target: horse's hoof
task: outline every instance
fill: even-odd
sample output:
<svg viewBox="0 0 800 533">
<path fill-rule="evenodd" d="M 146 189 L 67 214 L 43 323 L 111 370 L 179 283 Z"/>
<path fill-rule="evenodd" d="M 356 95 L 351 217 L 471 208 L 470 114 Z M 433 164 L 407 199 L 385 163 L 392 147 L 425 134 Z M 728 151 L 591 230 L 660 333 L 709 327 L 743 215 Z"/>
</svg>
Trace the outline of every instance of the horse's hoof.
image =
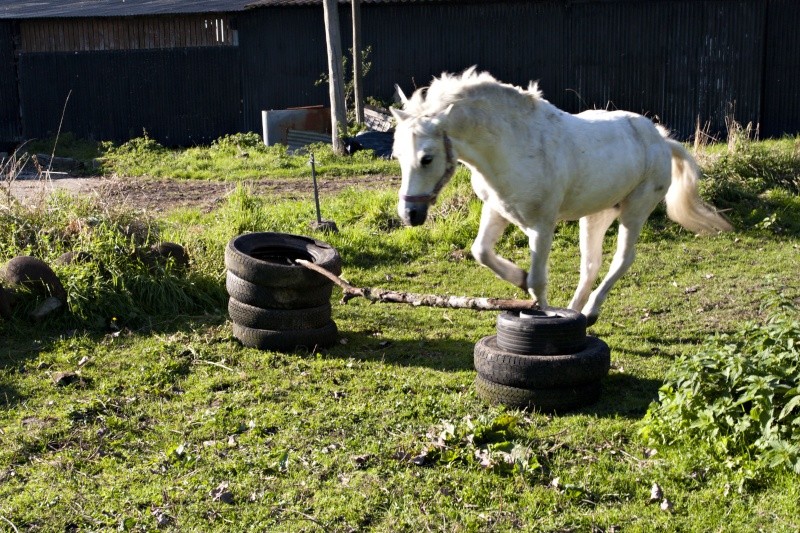
<svg viewBox="0 0 800 533">
<path fill-rule="evenodd" d="M 588 315 L 587 317 L 586 315 L 587 321 L 587 327 L 594 325 L 597 321 L 599 317 L 598 315 Z"/>
</svg>

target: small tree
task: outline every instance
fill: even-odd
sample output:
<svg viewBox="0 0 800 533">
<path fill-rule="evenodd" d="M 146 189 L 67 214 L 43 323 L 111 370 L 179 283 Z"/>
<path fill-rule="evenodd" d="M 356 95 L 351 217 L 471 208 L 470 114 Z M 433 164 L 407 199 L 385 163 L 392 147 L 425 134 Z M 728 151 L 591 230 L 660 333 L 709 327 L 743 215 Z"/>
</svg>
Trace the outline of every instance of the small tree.
<svg viewBox="0 0 800 533">
<path fill-rule="evenodd" d="M 362 79 L 364 74 L 362 66 L 361 47 L 361 35 L 360 0 L 351 0 L 352 12 L 352 34 L 353 46 L 352 50 L 353 60 L 353 82 L 354 104 L 355 120 L 356 124 L 360 125 L 364 123 L 364 111 L 363 102 Z"/>
<path fill-rule="evenodd" d="M 358 119 L 358 114 L 355 81 L 355 68 L 350 69 L 348 54 L 342 57 L 342 71 L 345 79 L 344 88 L 344 96 L 348 128 L 347 131 L 352 133 L 352 127 L 354 123 L 356 127 L 357 132 L 363 123 L 363 115 L 364 97 L 361 98 L 361 108 L 362 118 L 360 123 Z M 363 79 L 371 71 L 372 63 L 369 59 L 372 49 L 368 46 L 360 51 L 360 77 Z M 317 86 L 329 83 L 329 77 L 327 73 L 323 72 L 315 82 L 315 86 Z M 345 73 L 354 72 L 354 79 L 348 79 Z M 353 48 L 348 51 L 353 55 Z"/>
</svg>

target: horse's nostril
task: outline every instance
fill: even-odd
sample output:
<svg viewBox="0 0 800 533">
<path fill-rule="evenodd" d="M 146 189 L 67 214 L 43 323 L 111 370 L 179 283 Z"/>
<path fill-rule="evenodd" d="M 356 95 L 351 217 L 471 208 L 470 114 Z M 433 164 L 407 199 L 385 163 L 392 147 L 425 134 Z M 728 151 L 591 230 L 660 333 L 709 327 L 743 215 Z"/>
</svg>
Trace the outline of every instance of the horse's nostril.
<svg viewBox="0 0 800 533">
<path fill-rule="evenodd" d="M 414 207 L 410 207 L 405 210 L 405 219 L 406 223 L 412 226 L 416 226 L 420 225 L 424 223 L 427 216 L 427 209 L 423 208 Z"/>
</svg>

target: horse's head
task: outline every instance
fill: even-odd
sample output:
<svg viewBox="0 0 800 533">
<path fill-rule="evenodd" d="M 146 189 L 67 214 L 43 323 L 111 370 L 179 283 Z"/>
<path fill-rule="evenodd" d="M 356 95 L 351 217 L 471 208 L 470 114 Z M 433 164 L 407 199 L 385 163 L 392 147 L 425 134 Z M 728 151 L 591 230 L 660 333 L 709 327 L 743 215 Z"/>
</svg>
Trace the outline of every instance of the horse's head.
<svg viewBox="0 0 800 533">
<path fill-rule="evenodd" d="M 443 124 L 452 106 L 434 116 L 417 116 L 411 113 L 392 108 L 392 112 L 398 123 L 395 133 L 393 154 L 400 164 L 402 175 L 402 181 L 399 193 L 398 214 L 406 225 L 416 226 L 422 224 L 426 219 L 429 206 L 434 203 L 440 191 L 453 175 L 456 163 L 450 140 L 444 129 Z"/>
</svg>

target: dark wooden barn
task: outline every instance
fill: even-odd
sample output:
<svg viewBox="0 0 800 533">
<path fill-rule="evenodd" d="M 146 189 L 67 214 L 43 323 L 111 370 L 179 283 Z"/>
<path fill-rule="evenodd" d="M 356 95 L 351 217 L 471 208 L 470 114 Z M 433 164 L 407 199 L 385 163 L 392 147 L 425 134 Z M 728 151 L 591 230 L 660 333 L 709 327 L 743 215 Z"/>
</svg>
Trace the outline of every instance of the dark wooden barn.
<svg viewBox="0 0 800 533">
<path fill-rule="evenodd" d="M 12 62 L 0 65 L 3 78 L 16 79 L 17 110 L 3 109 L 1 117 L 14 112 L 19 122 L 18 133 L 23 138 L 49 136 L 56 132 L 63 116 L 62 129 L 80 137 L 102 140 L 121 140 L 142 135 L 143 131 L 167 144 L 186 144 L 204 142 L 241 128 L 239 48 L 230 10 L 243 9 L 245 2 L 202 1 L 190 2 L 145 2 L 112 0 L 107 2 L 43 2 L 26 9 L 26 2 L 10 2 L 8 7 L 0 7 L 0 36 L 5 28 L 12 35 L 13 49 Z"/>
<path fill-rule="evenodd" d="M 692 135 L 698 121 L 713 132 L 724 133 L 726 116 L 759 125 L 762 136 L 800 133 L 800 3 L 795 0 L 537 0 L 515 1 L 417 0 L 361 0 L 362 46 L 370 48 L 371 69 L 364 81 L 364 94 L 390 100 L 397 82 L 407 93 L 444 71 L 456 72 L 475 64 L 502 80 L 522 85 L 537 79 L 547 99 L 572 113 L 591 108 L 627 109 L 654 117 L 685 139 Z M 76 0 L 0 0 L 0 143 L 52 135 L 59 129 L 87 139 L 123 141 L 144 132 L 168 146 L 206 143 L 226 133 L 261 130 L 261 110 L 328 103 L 327 88 L 316 83 L 327 69 L 321 0 L 109 0 L 101 3 Z M 350 0 L 339 1 L 344 50 L 350 47 Z"/>
</svg>

